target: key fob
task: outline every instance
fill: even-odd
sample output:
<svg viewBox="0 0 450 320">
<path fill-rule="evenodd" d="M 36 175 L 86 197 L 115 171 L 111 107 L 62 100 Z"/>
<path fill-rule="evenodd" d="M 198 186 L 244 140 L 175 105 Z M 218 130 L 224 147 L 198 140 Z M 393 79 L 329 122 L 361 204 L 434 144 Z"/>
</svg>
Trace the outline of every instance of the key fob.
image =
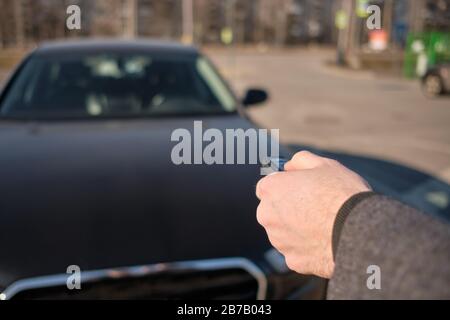
<svg viewBox="0 0 450 320">
<path fill-rule="evenodd" d="M 269 168 L 275 172 L 281 172 L 285 171 L 284 166 L 289 161 L 282 158 L 269 158 L 269 163 L 263 166 L 265 168 Z"/>
</svg>

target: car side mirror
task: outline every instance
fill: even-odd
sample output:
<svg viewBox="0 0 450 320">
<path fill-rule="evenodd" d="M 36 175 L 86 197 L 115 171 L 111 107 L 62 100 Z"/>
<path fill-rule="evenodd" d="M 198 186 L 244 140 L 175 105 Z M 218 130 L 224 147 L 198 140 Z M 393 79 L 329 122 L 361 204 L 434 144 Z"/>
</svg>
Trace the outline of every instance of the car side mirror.
<svg viewBox="0 0 450 320">
<path fill-rule="evenodd" d="M 242 103 L 245 107 L 254 106 L 266 102 L 269 98 L 267 91 L 260 89 L 249 89 L 246 94 L 243 100 L 242 99 Z"/>
</svg>

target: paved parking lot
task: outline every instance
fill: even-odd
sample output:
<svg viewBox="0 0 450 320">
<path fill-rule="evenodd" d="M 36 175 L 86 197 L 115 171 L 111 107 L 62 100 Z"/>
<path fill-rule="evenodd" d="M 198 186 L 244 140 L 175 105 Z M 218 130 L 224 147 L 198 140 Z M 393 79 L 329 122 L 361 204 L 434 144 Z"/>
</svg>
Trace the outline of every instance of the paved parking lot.
<svg viewBox="0 0 450 320">
<path fill-rule="evenodd" d="M 326 63 L 334 58 L 334 51 L 321 49 L 298 50 L 260 53 L 232 51 L 207 51 L 223 72 L 232 82 L 237 92 L 243 92 L 244 88 L 254 86 L 262 86 L 270 91 L 272 98 L 267 106 L 250 111 L 253 118 L 263 126 L 281 129 L 281 139 L 287 144 L 306 145 L 329 151 L 346 153 L 377 158 L 402 164 L 442 179 L 450 184 L 450 97 L 433 100 L 427 99 L 422 95 L 418 82 L 381 76 L 368 72 L 354 72 L 333 67 Z M 234 52 L 234 57 L 229 56 Z"/>
</svg>

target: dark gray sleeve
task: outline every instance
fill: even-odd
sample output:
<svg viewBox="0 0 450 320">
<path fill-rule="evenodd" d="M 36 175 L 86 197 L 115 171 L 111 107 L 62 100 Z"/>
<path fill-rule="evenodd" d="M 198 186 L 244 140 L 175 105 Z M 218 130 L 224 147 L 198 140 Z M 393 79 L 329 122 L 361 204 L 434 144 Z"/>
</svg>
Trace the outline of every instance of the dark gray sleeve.
<svg viewBox="0 0 450 320">
<path fill-rule="evenodd" d="M 450 299 L 450 225 L 445 222 L 426 215 L 389 198 L 378 195 L 360 197 L 359 203 L 351 202 L 351 206 L 346 205 L 350 210 L 340 215 L 345 217 L 337 220 L 335 230 L 340 235 L 332 237 L 339 240 L 335 248 L 335 271 L 328 287 L 328 299 Z M 377 284 L 381 284 L 381 289 L 376 289 Z M 377 283 L 378 267 L 380 277 Z"/>
</svg>

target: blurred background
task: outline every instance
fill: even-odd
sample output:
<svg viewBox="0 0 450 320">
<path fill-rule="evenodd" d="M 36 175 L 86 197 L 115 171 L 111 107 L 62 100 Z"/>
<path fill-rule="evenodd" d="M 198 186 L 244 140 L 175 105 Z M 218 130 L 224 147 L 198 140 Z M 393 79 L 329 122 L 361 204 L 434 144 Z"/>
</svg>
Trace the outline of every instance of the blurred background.
<svg viewBox="0 0 450 320">
<path fill-rule="evenodd" d="M 423 179 L 406 191 L 412 194 L 425 185 L 439 181 L 440 191 L 431 192 L 430 199 L 443 208 L 448 208 L 450 195 L 441 189 L 450 182 L 450 99 L 446 96 L 431 99 L 422 93 L 420 79 L 428 69 L 450 62 L 450 0 L 154 0 L 0 0 L 0 85 L 25 54 L 44 41 L 58 39 L 111 37 L 118 38 L 152 38 L 173 40 L 198 46 L 212 59 L 240 95 L 246 87 L 259 86 L 266 87 L 271 94 L 271 102 L 264 108 L 251 110 L 250 115 L 262 126 L 281 129 L 281 140 L 295 149 L 308 148 L 338 155 L 349 155 L 373 159 L 380 168 L 388 163 L 401 165 L 423 174 Z M 367 7 L 373 3 L 381 7 L 382 29 L 370 31 L 366 26 Z M 67 30 L 66 25 L 66 9 L 72 3 L 81 7 L 81 30 Z M 412 176 L 405 175 L 406 182 Z"/>
</svg>

